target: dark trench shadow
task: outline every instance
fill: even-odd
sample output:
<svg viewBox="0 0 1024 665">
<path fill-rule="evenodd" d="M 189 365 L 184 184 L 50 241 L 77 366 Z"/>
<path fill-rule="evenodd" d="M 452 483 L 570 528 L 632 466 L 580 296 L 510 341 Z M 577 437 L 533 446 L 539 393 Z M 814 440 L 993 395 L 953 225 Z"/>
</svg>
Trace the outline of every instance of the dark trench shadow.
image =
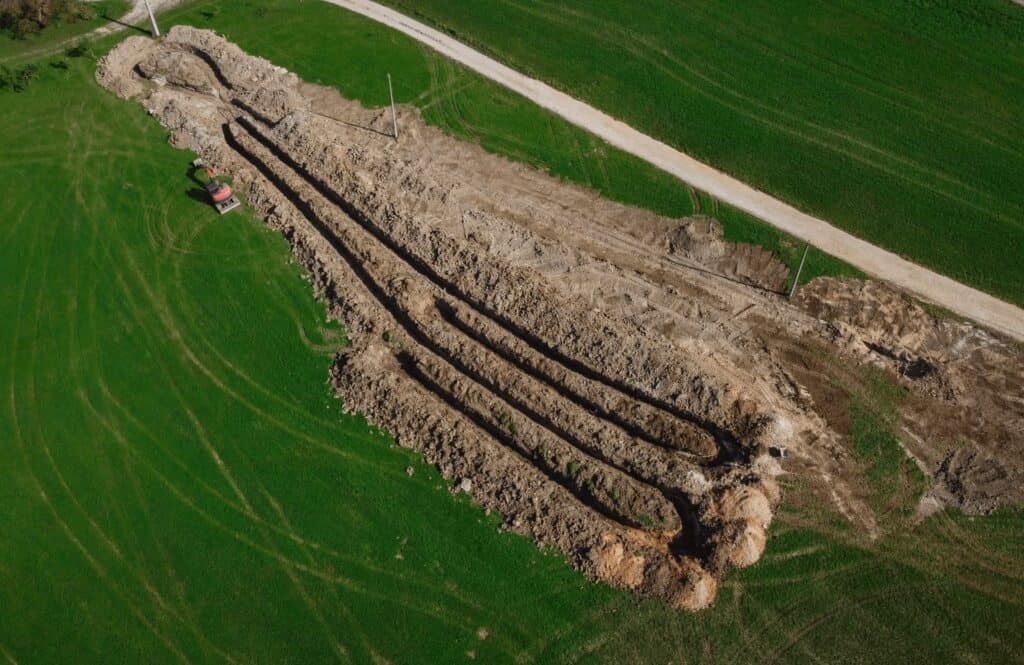
<svg viewBox="0 0 1024 665">
<path fill-rule="evenodd" d="M 100 17 L 112 23 L 119 25 L 128 30 L 134 31 L 144 35 L 150 36 L 150 30 L 139 26 L 133 25 L 123 21 L 116 17 L 112 17 L 105 13 L 101 13 Z"/>
<path fill-rule="evenodd" d="M 314 111 L 311 111 L 312 114 L 350 127 L 388 138 L 394 138 L 393 134 L 375 129 L 371 127 L 362 125 Z"/>
</svg>

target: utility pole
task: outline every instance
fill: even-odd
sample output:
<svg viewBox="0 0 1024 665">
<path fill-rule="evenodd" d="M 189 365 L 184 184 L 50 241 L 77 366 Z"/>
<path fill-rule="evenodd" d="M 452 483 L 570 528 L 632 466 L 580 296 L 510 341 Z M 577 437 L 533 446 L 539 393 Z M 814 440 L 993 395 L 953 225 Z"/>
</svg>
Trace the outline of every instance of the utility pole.
<svg viewBox="0 0 1024 665">
<path fill-rule="evenodd" d="M 148 13 L 151 26 L 151 30 L 153 38 L 160 38 L 160 32 L 154 15 L 149 3 L 149 0 L 144 0 L 146 8 Z"/>
<path fill-rule="evenodd" d="M 809 249 L 809 243 L 805 245 L 805 249 L 790 291 L 787 298 L 792 299 L 798 286 L 799 280 Z"/>
<path fill-rule="evenodd" d="M 389 72 L 387 76 L 393 121 L 393 135 L 396 141 L 397 141 L 399 134 L 397 120 L 397 115 L 395 105 L 391 77 Z"/>
</svg>

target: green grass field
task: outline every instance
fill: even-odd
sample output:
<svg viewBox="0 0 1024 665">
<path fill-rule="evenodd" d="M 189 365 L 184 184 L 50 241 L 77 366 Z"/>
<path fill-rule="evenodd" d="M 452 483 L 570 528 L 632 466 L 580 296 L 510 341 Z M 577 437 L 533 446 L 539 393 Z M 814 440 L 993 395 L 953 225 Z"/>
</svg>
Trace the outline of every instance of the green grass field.
<svg viewBox="0 0 1024 665">
<path fill-rule="evenodd" d="M 714 609 L 691 616 L 589 582 L 524 538 L 496 532 L 497 518 L 448 493 L 438 475 L 354 416 L 343 416 L 325 381 L 331 355 L 344 333 L 327 322 L 282 239 L 244 212 L 222 217 L 189 196 L 188 154 L 168 147 L 163 130 L 134 103 L 118 100 L 94 84 L 94 62 L 78 57 L 64 69 L 42 66 L 40 79 L 22 93 L 0 92 L 0 259 L 4 285 L 0 293 L 0 540 L 0 657 L 12 662 L 344 662 L 441 663 L 476 662 L 1007 662 L 1019 657 L 1024 621 L 1024 511 L 1010 510 L 981 520 L 946 513 L 908 530 L 889 529 L 877 542 L 856 544 L 858 537 L 833 511 L 811 500 L 801 479 L 792 479 L 763 563 L 728 577 Z M 381 102 L 383 72 L 393 72 L 403 97 L 424 106 L 431 117 L 485 143 L 610 191 L 621 181 L 602 174 L 601 148 L 536 110 L 468 76 L 391 32 L 321 3 L 227 1 L 190 4 L 172 19 L 215 28 L 248 49 L 369 102 Z M 883 498 L 892 477 L 892 440 L 874 434 L 861 459 L 877 476 Z M 866 432 L 885 430 L 885 412 L 869 394 L 860 413 Z M 648 186 L 674 205 L 668 183 L 653 180 L 616 193 L 626 199 Z M 456 104 L 448 94 L 455 85 L 465 92 Z"/>
<path fill-rule="evenodd" d="M 1024 10 L 1007 0 L 754 0 L 738 3 L 727 0 L 593 0 L 575 4 L 552 0 L 496 0 L 489 2 L 437 0 L 387 0 L 387 4 L 434 24 L 520 70 L 540 78 L 719 168 L 864 238 L 964 282 L 1024 305 L 1024 35 Z"/>
</svg>

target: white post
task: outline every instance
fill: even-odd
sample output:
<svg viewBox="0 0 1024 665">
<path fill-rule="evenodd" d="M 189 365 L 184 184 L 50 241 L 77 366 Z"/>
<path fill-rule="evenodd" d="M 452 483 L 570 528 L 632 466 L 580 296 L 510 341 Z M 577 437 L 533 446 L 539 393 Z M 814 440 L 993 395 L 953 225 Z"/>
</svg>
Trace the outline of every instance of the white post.
<svg viewBox="0 0 1024 665">
<path fill-rule="evenodd" d="M 149 0 L 145 0 L 145 5 L 148 13 L 151 26 L 151 31 L 154 38 L 160 38 L 160 32 L 156 20 L 149 3 Z"/>
<path fill-rule="evenodd" d="M 387 76 L 392 112 L 393 122 L 393 136 L 397 141 L 399 134 L 397 120 L 397 116 L 394 99 L 392 84 L 390 73 L 388 73 Z"/>
<path fill-rule="evenodd" d="M 788 297 L 790 299 L 792 299 L 794 295 L 798 285 L 801 272 L 805 262 L 807 254 L 809 250 L 809 243 L 805 245 L 805 249 L 790 291 Z"/>
</svg>

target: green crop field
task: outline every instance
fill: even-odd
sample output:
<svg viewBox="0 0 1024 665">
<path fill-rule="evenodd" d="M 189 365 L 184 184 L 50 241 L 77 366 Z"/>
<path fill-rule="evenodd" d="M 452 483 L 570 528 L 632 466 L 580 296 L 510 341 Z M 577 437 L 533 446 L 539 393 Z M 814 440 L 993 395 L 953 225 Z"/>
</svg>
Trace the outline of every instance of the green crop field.
<svg viewBox="0 0 1024 665">
<path fill-rule="evenodd" d="M 693 616 L 592 583 L 519 536 L 497 532 L 498 518 L 449 493 L 439 475 L 356 416 L 342 414 L 326 383 L 330 355 L 344 343 L 344 332 L 328 322 L 282 239 L 244 211 L 221 217 L 195 198 L 186 170 L 192 155 L 168 147 L 164 131 L 135 103 L 116 99 L 94 83 L 92 59 L 57 56 L 40 62 L 40 77 L 22 92 L 0 91 L 0 271 L 0 582 L 0 658 L 14 663 L 215 662 L 674 662 L 1005 662 L 1019 657 L 1024 626 L 1024 513 L 1018 508 L 980 519 L 947 512 L 915 526 L 898 510 L 883 518 L 883 536 L 870 542 L 810 495 L 801 478 L 791 479 L 762 563 L 727 577 L 715 608 Z M 621 198 L 657 196 L 664 209 L 685 211 L 689 194 L 665 179 L 636 182 L 606 170 L 625 158 L 377 25 L 317 2 L 224 0 L 190 4 L 166 20 L 212 27 L 249 50 L 371 103 L 384 101 L 383 73 L 395 75 L 402 98 L 418 104 L 438 124 Z M 859 439 L 853 449 L 881 503 L 919 481 L 896 458 L 885 406 L 895 388 L 873 378 L 855 404 Z"/>
<path fill-rule="evenodd" d="M 717 167 L 864 238 L 957 279 L 1014 302 L 1024 304 L 1024 44 L 1024 10 L 1009 0 L 754 0 L 656 0 L 524 1 L 386 0 L 388 4 L 446 30 L 516 68 L 544 80 Z"/>
</svg>

